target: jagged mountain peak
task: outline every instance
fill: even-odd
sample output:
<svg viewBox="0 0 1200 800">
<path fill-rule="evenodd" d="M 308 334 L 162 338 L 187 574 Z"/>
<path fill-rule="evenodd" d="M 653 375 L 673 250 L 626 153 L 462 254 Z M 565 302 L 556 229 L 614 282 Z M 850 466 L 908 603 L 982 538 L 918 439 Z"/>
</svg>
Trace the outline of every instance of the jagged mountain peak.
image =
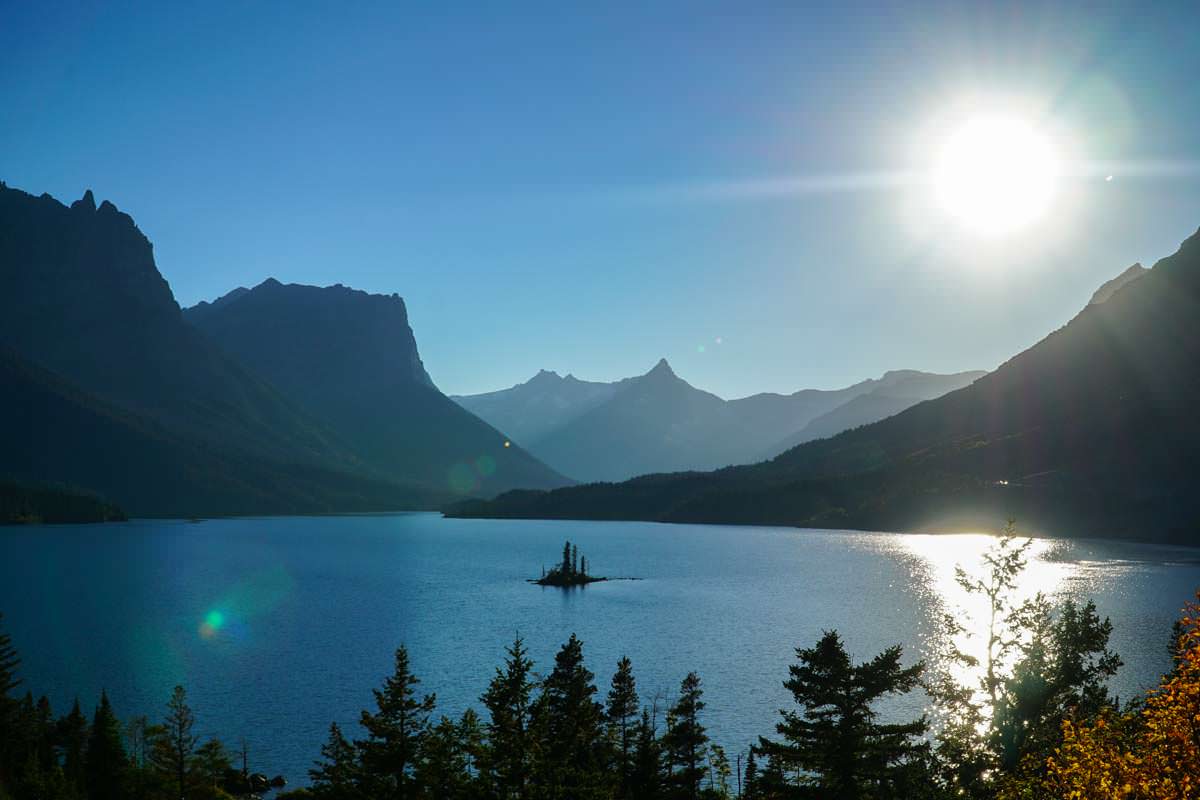
<svg viewBox="0 0 1200 800">
<path fill-rule="evenodd" d="M 95 212 L 97 208 L 93 193 L 91 189 L 87 189 L 81 198 L 71 204 L 70 209 Z"/>
<path fill-rule="evenodd" d="M 674 378 L 678 377 L 670 365 L 666 358 L 660 358 L 653 368 L 644 375 L 650 377 Z"/>
</svg>

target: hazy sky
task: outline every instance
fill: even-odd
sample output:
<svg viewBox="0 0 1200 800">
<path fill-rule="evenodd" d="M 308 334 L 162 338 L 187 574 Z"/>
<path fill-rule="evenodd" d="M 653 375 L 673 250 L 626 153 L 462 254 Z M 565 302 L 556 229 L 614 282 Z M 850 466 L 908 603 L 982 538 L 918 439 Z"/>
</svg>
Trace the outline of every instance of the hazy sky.
<svg viewBox="0 0 1200 800">
<path fill-rule="evenodd" d="M 475 392 L 512 385 L 544 367 L 599 380 L 641 373 L 665 355 L 685 379 L 725 396 L 841 385 L 897 367 L 947 371 L 993 367 L 1069 320 L 1099 284 L 1139 259 L 1149 266 L 1200 226 L 1200 11 L 1196 3 L 1063 4 L 873 4 L 816 11 L 807 3 L 562 3 L 324 3 L 68 4 L 0 1 L 0 180 L 69 202 L 88 188 L 132 214 L 154 244 L 158 265 L 184 306 L 272 276 L 287 282 L 346 285 L 405 296 L 424 363 L 447 392 Z M 1017 103 L 1070 142 L 1058 155 L 1071 164 L 1050 217 L 1000 239 L 970 234 L 930 201 L 932 191 L 920 177 L 935 161 L 947 109 Z"/>
</svg>

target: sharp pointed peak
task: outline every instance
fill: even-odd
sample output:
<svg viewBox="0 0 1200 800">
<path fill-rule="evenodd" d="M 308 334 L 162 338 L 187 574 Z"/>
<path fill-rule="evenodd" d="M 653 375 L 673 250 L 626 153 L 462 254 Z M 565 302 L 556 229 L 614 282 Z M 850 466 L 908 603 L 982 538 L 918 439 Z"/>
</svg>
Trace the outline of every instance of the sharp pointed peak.
<svg viewBox="0 0 1200 800">
<path fill-rule="evenodd" d="M 655 375 L 667 377 L 678 377 L 665 357 L 660 359 L 655 365 L 646 375 Z"/>
<path fill-rule="evenodd" d="M 95 212 L 97 208 L 93 192 L 91 189 L 87 189 L 80 199 L 71 204 L 70 208 L 73 210 L 83 210 Z"/>
</svg>

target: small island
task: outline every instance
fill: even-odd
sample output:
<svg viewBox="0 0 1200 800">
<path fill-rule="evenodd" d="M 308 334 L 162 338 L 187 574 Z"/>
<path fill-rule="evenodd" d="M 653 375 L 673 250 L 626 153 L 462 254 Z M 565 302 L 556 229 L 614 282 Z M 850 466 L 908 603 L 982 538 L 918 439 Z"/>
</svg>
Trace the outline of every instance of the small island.
<svg viewBox="0 0 1200 800">
<path fill-rule="evenodd" d="M 564 543 L 561 563 L 547 571 L 543 566 L 542 575 L 539 579 L 531 579 L 530 582 L 543 586 L 550 586 L 566 588 L 585 585 L 609 580 L 605 577 L 593 576 L 587 573 L 587 558 L 579 555 L 577 546 L 568 541 Z"/>
</svg>

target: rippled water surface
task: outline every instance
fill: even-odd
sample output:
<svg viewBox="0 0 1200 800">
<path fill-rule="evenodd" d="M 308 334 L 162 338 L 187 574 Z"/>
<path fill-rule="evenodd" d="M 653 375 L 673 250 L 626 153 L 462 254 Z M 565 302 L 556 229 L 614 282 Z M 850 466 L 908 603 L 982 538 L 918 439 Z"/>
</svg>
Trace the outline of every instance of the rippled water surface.
<svg viewBox="0 0 1200 800">
<path fill-rule="evenodd" d="M 894 643 L 904 644 L 909 661 L 927 655 L 941 612 L 966 604 L 952 579 L 956 563 L 971 569 L 992 540 L 982 535 L 930 536 L 658 524 L 447 520 L 430 514 L 136 522 L 121 525 L 0 529 L 0 611 L 23 657 L 25 685 L 64 711 L 76 694 L 88 709 L 106 687 L 120 715 L 159 714 L 174 684 L 186 685 L 203 734 L 250 742 L 252 767 L 302 783 L 332 720 L 356 731 L 357 712 L 390 669 L 394 647 L 407 643 L 414 668 L 448 714 L 474 704 L 516 633 L 523 636 L 540 669 L 548 669 L 558 646 L 575 631 L 603 692 L 620 655 L 631 657 L 644 699 L 671 695 L 688 669 L 702 676 L 709 730 L 733 754 L 773 729 L 778 709 L 790 699 L 781 684 L 796 647 L 812 645 L 824 629 L 837 628 L 853 654 L 863 659 Z M 1200 549 L 1070 540 L 1035 542 L 1023 589 L 1094 600 L 1116 626 L 1112 644 L 1127 664 L 1112 687 L 1124 697 L 1142 691 L 1164 670 L 1171 621 L 1200 584 Z M 577 542 L 597 574 L 635 578 L 565 592 L 525 583 L 557 559 L 564 538 Z M 912 696 L 892 706 L 895 713 L 919 713 L 923 700 Z"/>
</svg>

